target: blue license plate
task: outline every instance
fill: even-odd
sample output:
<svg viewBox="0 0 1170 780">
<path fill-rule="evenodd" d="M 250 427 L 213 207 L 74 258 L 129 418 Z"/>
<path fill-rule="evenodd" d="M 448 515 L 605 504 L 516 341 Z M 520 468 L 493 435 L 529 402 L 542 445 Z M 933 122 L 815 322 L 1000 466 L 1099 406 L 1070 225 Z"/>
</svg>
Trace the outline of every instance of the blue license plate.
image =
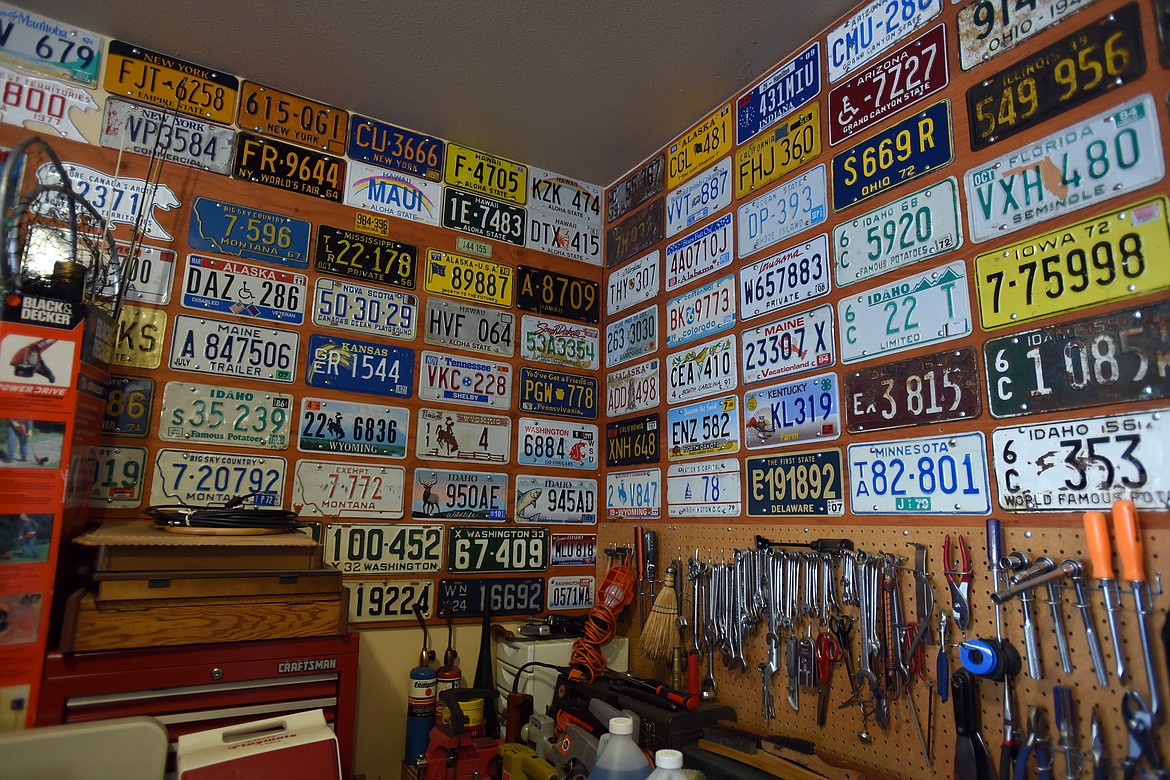
<svg viewBox="0 0 1170 780">
<path fill-rule="evenodd" d="M 400 398 L 411 397 L 415 357 L 414 352 L 409 349 L 339 337 L 311 334 L 309 341 L 306 381 L 309 386 Z"/>
<path fill-rule="evenodd" d="M 441 139 L 355 114 L 351 121 L 347 153 L 350 158 L 433 181 L 441 181 L 445 145 Z"/>
<path fill-rule="evenodd" d="M 594 377 L 549 371 L 527 367 L 520 367 L 520 410 L 540 414 L 549 414 L 586 419 L 597 419 L 598 380 Z"/>
<path fill-rule="evenodd" d="M 480 577 L 454 579 L 444 579 L 439 582 L 438 613 L 455 618 L 482 616 L 486 611 L 494 617 L 531 615 L 543 611 L 545 586 L 545 579 L 538 577 L 516 577 L 487 579 Z"/>
<path fill-rule="evenodd" d="M 781 118 L 803 106 L 821 92 L 821 62 L 819 42 L 814 42 L 811 46 L 770 74 L 754 87 L 737 99 L 736 144 L 743 144 Z"/>
<path fill-rule="evenodd" d="M 845 508 L 842 487 L 842 460 L 840 450 L 832 449 L 748 458 L 746 462 L 747 480 L 748 515 L 755 517 L 810 515 L 842 516 Z"/>
<path fill-rule="evenodd" d="M 309 245 L 311 226 L 308 221 L 249 207 L 196 196 L 191 212 L 189 227 L 188 244 L 193 249 L 264 261 L 288 267 L 307 268 L 309 261 Z"/>
<path fill-rule="evenodd" d="M 147 378 L 113 375 L 108 384 L 102 427 L 102 434 L 139 438 L 145 437 L 149 431 L 155 390 L 154 381 Z"/>
</svg>

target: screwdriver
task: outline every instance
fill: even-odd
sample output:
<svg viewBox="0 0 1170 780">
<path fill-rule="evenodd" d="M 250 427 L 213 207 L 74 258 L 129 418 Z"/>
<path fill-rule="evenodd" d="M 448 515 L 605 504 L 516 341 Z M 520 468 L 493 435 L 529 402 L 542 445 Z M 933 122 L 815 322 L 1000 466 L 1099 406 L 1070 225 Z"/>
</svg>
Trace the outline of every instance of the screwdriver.
<svg viewBox="0 0 1170 780">
<path fill-rule="evenodd" d="M 1012 678 L 1010 674 L 1004 676 L 1004 687 L 1002 700 L 1003 720 L 1003 732 L 999 768 L 999 780 L 1010 780 L 1013 773 L 1018 744 L 1015 739 L 1012 688 Z M 994 590 L 998 594 L 1000 579 L 1000 561 L 1003 549 L 1002 526 L 997 518 L 988 518 L 986 522 L 987 550 L 988 565 L 994 579 Z M 1003 641 L 1001 604 L 995 600 L 996 639 Z"/>
<path fill-rule="evenodd" d="M 1089 553 L 1093 568 L 1093 576 L 1099 580 L 1103 592 L 1108 624 L 1114 649 L 1117 679 L 1119 683 L 1124 683 L 1125 673 L 1124 648 L 1122 644 L 1116 617 L 1116 613 L 1121 607 L 1120 591 L 1114 574 L 1112 547 L 1104 513 L 1095 511 L 1085 512 L 1083 519 Z"/>
<path fill-rule="evenodd" d="M 1121 559 L 1123 576 L 1129 581 L 1133 592 L 1143 659 L 1150 696 L 1150 712 L 1154 722 L 1158 723 L 1160 716 L 1160 700 L 1151 653 L 1147 616 L 1152 602 L 1144 572 L 1144 548 L 1137 522 L 1136 509 L 1132 501 L 1124 500 L 1113 503 L 1112 514 L 1118 553 Z"/>
</svg>

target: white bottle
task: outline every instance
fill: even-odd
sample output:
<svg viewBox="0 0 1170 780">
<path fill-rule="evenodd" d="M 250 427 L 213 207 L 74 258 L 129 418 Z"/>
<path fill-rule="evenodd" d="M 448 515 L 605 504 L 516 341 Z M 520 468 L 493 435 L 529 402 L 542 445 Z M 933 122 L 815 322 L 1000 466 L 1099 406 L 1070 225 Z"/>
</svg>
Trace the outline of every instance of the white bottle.
<svg viewBox="0 0 1170 780">
<path fill-rule="evenodd" d="M 598 754 L 593 770 L 587 775 L 587 780 L 645 780 L 651 773 L 650 763 L 632 738 L 633 722 L 629 717 L 614 717 L 609 720 L 609 732 L 600 737 Z"/>
<path fill-rule="evenodd" d="M 647 780 L 686 780 L 686 774 L 682 771 L 683 765 L 683 755 L 680 751 L 671 749 L 661 749 L 656 752 L 655 757 L 656 768 Z"/>
</svg>

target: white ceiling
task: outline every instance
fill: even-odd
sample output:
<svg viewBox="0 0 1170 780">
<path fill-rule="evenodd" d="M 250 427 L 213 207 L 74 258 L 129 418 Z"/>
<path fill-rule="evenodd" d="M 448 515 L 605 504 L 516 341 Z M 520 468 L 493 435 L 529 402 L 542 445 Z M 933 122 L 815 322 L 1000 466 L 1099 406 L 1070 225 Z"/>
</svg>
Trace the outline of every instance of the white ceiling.
<svg viewBox="0 0 1170 780">
<path fill-rule="evenodd" d="M 855 4 L 854 0 L 643 0 L 585 0 L 576 4 L 554 0 L 443 0 L 392 2 L 383 0 L 85 0 L 9 0 L 51 18 L 360 113 L 602 185 L 609 184 L 816 35 Z"/>
</svg>

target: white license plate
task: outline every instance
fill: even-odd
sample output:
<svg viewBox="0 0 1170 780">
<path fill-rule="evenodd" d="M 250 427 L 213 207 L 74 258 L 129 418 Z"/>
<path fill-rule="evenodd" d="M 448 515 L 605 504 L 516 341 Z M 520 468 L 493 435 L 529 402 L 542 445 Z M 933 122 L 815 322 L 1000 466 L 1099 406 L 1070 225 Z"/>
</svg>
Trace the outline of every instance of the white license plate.
<svg viewBox="0 0 1170 780">
<path fill-rule="evenodd" d="M 526 248 L 598 266 L 602 265 L 602 239 L 600 226 L 576 221 L 564 216 L 535 211 L 529 213 L 525 242 Z"/>
<path fill-rule="evenodd" d="M 964 337 L 972 332 L 972 319 L 964 260 L 958 260 L 935 269 L 880 286 L 856 295 L 843 298 L 838 303 L 838 315 L 841 326 L 841 361 L 845 364 L 897 353 Z"/>
<path fill-rule="evenodd" d="M 297 426 L 297 449 L 302 452 L 346 454 L 397 459 L 406 458 L 410 414 L 407 409 L 379 404 L 354 402 L 303 396 Z"/>
<path fill-rule="evenodd" d="M 414 482 L 412 489 L 411 516 L 415 519 L 458 521 L 504 522 L 507 514 L 508 474 L 431 469 L 420 467 L 414 470 Z"/>
<path fill-rule="evenodd" d="M 466 358 L 429 351 L 423 351 L 419 377 L 418 396 L 421 400 L 439 401 L 505 410 L 511 406 L 512 384 L 511 365 L 475 358 Z"/>
<path fill-rule="evenodd" d="M 348 623 L 355 624 L 390 622 L 413 622 L 416 618 L 416 605 L 425 619 L 431 616 L 434 597 L 434 584 L 432 580 L 379 580 L 355 579 L 345 581 L 344 585 L 350 590 Z"/>
<path fill-rule="evenodd" d="M 613 315 L 659 295 L 661 270 L 659 249 L 654 251 L 625 265 L 610 274 L 607 283 L 607 314 Z"/>
<path fill-rule="evenodd" d="M 325 563 L 337 568 L 347 575 L 396 574 L 413 574 L 438 573 L 442 567 L 444 525 L 361 524 L 331 523 L 326 526 L 324 534 Z"/>
<path fill-rule="evenodd" d="M 125 297 L 127 301 L 140 302 L 163 306 L 169 303 L 175 274 L 176 254 L 174 250 L 140 244 L 136 248 L 134 259 L 129 263 L 128 279 Z M 116 279 L 116 274 L 111 274 L 101 295 L 113 294 L 113 283 Z M 130 246 L 122 242 L 117 242 L 120 253 L 128 253 Z"/>
<path fill-rule="evenodd" d="M 671 349 L 732 327 L 735 323 L 735 277 L 733 273 L 667 301 L 667 327 L 666 346 Z"/>
<path fill-rule="evenodd" d="M 480 463 L 507 463 L 509 459 L 512 427 L 510 417 L 443 409 L 431 409 L 423 407 L 419 411 L 418 433 L 416 437 L 416 457 L 427 459 Z"/>
<path fill-rule="evenodd" d="M 521 416 L 519 423 L 517 462 L 521 465 L 530 465 L 597 470 L 598 426 L 592 424 Z"/>
<path fill-rule="evenodd" d="M 825 305 L 803 312 L 797 313 L 771 323 L 759 326 L 742 334 L 741 359 L 744 385 L 791 375 L 805 371 L 832 366 L 835 361 L 832 305 Z"/>
<path fill-rule="evenodd" d="M 732 197 L 731 176 L 732 163 L 730 157 L 726 157 L 683 185 L 673 190 L 666 197 L 666 237 L 671 237 L 684 229 L 705 219 L 730 205 Z"/>
<path fill-rule="evenodd" d="M 169 212 L 183 205 L 169 185 L 155 181 L 150 183 L 141 178 L 114 175 L 80 164 L 64 162 L 63 166 L 76 193 L 86 198 L 105 220 L 112 231 L 120 223 L 139 227 L 145 237 L 170 242 L 174 237 L 164 229 L 158 220 L 158 212 Z M 32 210 L 38 214 L 51 214 L 68 222 L 68 209 L 62 196 L 38 198 Z M 41 165 L 36 172 L 38 182 L 45 184 L 61 184 L 55 165 L 48 162 Z"/>
<path fill-rule="evenodd" d="M 951 177 L 839 225 L 833 231 L 836 284 L 841 287 L 874 278 L 890 271 L 933 258 L 958 249 L 963 243 L 956 179 Z"/>
<path fill-rule="evenodd" d="M 668 516 L 673 517 L 735 517 L 742 513 L 742 492 L 740 462 L 736 457 L 690 464 L 673 464 L 668 467 L 667 482 Z"/>
<path fill-rule="evenodd" d="M 525 314 L 522 318 L 522 335 L 520 355 L 523 360 L 540 362 L 580 369 L 597 370 L 599 366 L 600 332 L 598 328 L 582 324 L 544 318 Z"/>
<path fill-rule="evenodd" d="M 530 211 L 541 211 L 563 215 L 571 219 L 600 227 L 602 223 L 600 212 L 601 187 L 542 169 L 530 166 L 528 200 Z"/>
<path fill-rule="evenodd" d="M 606 403 L 607 416 L 613 417 L 653 408 L 660 403 L 660 362 L 657 357 L 650 360 L 608 373 L 606 379 L 607 394 Z"/>
<path fill-rule="evenodd" d="M 1170 498 L 1170 480 L 1166 472 L 1167 444 L 1170 440 L 1170 410 L 1153 411 L 998 428 L 992 432 L 992 445 L 1000 507 L 1018 512 L 1108 510 L 1115 500 L 1129 499 L 1141 510 L 1164 510 Z"/>
<path fill-rule="evenodd" d="M 438 226 L 442 207 L 442 187 L 439 183 L 350 160 L 346 176 L 345 204 L 360 209 L 388 215 L 429 225 Z"/>
<path fill-rule="evenodd" d="M 0 10 L 5 25 L 3 47 L 0 53 L 0 61 L 57 78 L 65 78 L 90 87 L 96 86 L 104 48 L 102 36 L 84 29 L 66 25 L 58 20 L 32 13 L 4 4 Z"/>
<path fill-rule="evenodd" d="M 651 468 L 629 471 L 608 471 L 606 477 L 606 507 L 608 519 L 633 519 L 650 520 L 657 519 L 661 516 L 662 498 L 662 471 L 658 468 Z"/>
<path fill-rule="evenodd" d="M 788 180 L 741 206 L 737 210 L 738 232 L 737 252 L 740 259 L 821 223 L 827 219 L 826 166 L 821 164 L 803 174 Z"/>
<path fill-rule="evenodd" d="M 738 378 L 736 335 L 729 335 L 668 355 L 668 382 L 667 403 L 674 404 L 704 398 L 729 391 L 736 387 Z"/>
<path fill-rule="evenodd" d="M 555 576 L 549 578 L 547 590 L 547 609 L 551 611 L 591 609 L 594 605 L 595 589 L 595 578 L 591 576 Z"/>
<path fill-rule="evenodd" d="M 827 295 L 831 288 L 829 267 L 828 234 L 820 235 L 742 268 L 739 273 L 740 289 L 740 319 L 747 320 L 798 303 Z"/>
<path fill-rule="evenodd" d="M 281 450 L 288 446 L 293 400 L 291 395 L 249 389 L 168 381 L 164 391 L 158 436 L 161 440 L 192 444 L 214 444 L 226 446 Z"/>
<path fill-rule="evenodd" d="M 147 450 L 141 447 L 101 446 L 98 450 L 89 506 L 100 509 L 134 509 L 140 506 L 146 468 Z"/>
<path fill-rule="evenodd" d="M 290 500 L 293 508 L 303 516 L 390 520 L 401 518 L 404 513 L 405 468 L 398 466 L 369 466 L 356 463 L 321 461 L 301 459 L 296 464 Z"/>
<path fill-rule="evenodd" d="M 839 437 L 842 431 L 840 399 L 837 374 L 827 373 L 789 382 L 762 388 L 744 394 L 744 439 L 748 449 L 761 449 L 794 445 L 809 442 L 831 441 Z"/>
<path fill-rule="evenodd" d="M 220 376 L 229 376 L 286 383 L 295 381 L 299 335 L 295 332 L 184 315 L 175 317 L 169 365 L 171 369 Z"/>
<path fill-rule="evenodd" d="M 242 506 L 282 507 L 286 466 L 286 459 L 280 457 L 228 454 L 171 449 L 161 449 L 156 452 L 149 496 L 149 505 L 220 506 L 230 500 L 243 496 L 249 496 Z"/>
<path fill-rule="evenodd" d="M 956 21 L 959 37 L 959 57 L 961 68 L 968 71 L 1015 47 L 1040 32 L 1090 5 L 1095 0 L 1001 0 L 997 3 L 986 0 L 974 0 L 958 10 Z"/>
<path fill-rule="evenodd" d="M 675 461 L 736 453 L 740 448 L 740 419 L 738 399 L 733 395 L 669 409 L 667 419 L 667 434 L 668 460 Z"/>
<path fill-rule="evenodd" d="M 606 366 L 611 368 L 658 350 L 658 305 L 655 304 L 611 323 L 606 328 Z"/>
<path fill-rule="evenodd" d="M 987 514 L 990 510 L 990 493 L 983 433 L 960 434 L 855 444 L 848 447 L 851 501 L 851 511 L 856 514 Z"/>
<path fill-rule="evenodd" d="M 596 564 L 597 548 L 597 534 L 552 534 L 550 546 L 550 566 L 592 566 Z"/>
<path fill-rule="evenodd" d="M 305 302 L 307 295 L 307 277 L 303 274 L 230 260 L 192 254 L 187 256 L 181 302 L 185 308 L 252 319 L 295 325 L 303 324 Z"/>
<path fill-rule="evenodd" d="M 226 175 L 231 171 L 234 159 L 235 133 L 232 128 L 209 123 L 195 118 L 156 110 L 110 97 L 105 104 L 100 144 L 105 147 L 158 158 L 165 161 Z"/>
<path fill-rule="evenodd" d="M 597 519 L 597 481 L 593 479 L 568 478 L 528 475 L 519 475 L 516 479 L 516 492 L 514 510 L 514 518 L 516 523 L 569 524 L 594 524 Z"/>
<path fill-rule="evenodd" d="M 1156 105 L 1152 96 L 1146 93 L 1072 126 L 968 170 L 964 176 L 970 235 L 977 242 L 1011 233 L 1156 183 L 1164 177 L 1165 169 Z"/>
<path fill-rule="evenodd" d="M 829 83 L 833 83 L 843 77 L 850 71 L 877 55 L 893 43 L 919 29 L 942 12 L 942 0 L 873 0 L 828 34 L 826 44 Z"/>
<path fill-rule="evenodd" d="M 729 213 L 667 246 L 666 255 L 666 291 L 672 291 L 732 263 L 733 225 L 733 216 Z"/>
<path fill-rule="evenodd" d="M 425 343 L 437 346 L 446 346 L 474 352 L 512 357 L 515 351 L 515 316 L 508 312 L 483 307 L 472 303 L 457 302 L 433 296 L 428 299 L 426 314 L 426 326 L 423 339 Z"/>
<path fill-rule="evenodd" d="M 312 319 L 315 324 L 361 334 L 406 340 L 414 340 L 419 310 L 416 296 L 377 287 L 324 277 L 319 277 L 316 284 Z"/>
</svg>

